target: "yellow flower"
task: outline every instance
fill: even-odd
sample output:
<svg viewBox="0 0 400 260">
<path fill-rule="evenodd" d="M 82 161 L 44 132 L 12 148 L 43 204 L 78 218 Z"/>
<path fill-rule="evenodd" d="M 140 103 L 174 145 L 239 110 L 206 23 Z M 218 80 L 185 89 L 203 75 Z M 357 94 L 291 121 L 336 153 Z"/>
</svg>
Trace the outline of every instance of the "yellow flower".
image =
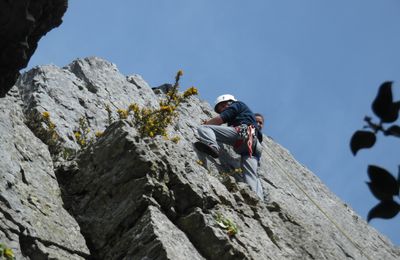
<svg viewBox="0 0 400 260">
<path fill-rule="evenodd" d="M 49 125 L 49 129 L 52 130 L 53 130 L 57 127 L 56 126 L 53 122 L 50 121 Z"/>
<path fill-rule="evenodd" d="M 15 259 L 14 253 L 13 253 L 12 249 L 8 248 L 6 248 L 5 250 L 4 248 L 3 255 L 4 255 L 6 259 Z"/>
<path fill-rule="evenodd" d="M 45 120 L 48 120 L 50 117 L 50 113 L 48 111 L 44 111 L 43 113 L 42 111 L 42 115 Z"/>
<path fill-rule="evenodd" d="M 128 108 L 128 111 L 132 111 L 136 113 L 139 109 L 139 106 L 137 104 L 133 103 L 134 104 L 130 104 Z"/>
<path fill-rule="evenodd" d="M 127 119 L 128 115 L 128 111 L 123 109 L 118 109 L 117 112 L 119 115 L 120 119 Z"/>
<path fill-rule="evenodd" d="M 191 87 L 185 91 L 183 95 L 185 98 L 192 95 L 196 95 L 198 94 L 198 90 L 194 87 L 193 86 Z"/>
<path fill-rule="evenodd" d="M 176 82 L 175 85 L 176 83 L 176 87 L 177 86 L 181 76 L 183 75 L 183 71 L 181 70 L 180 69 L 177 73 L 175 78 Z"/>
<path fill-rule="evenodd" d="M 76 139 L 80 139 L 81 137 L 81 133 L 79 132 L 74 132 L 74 135 Z"/>
<path fill-rule="evenodd" d="M 173 143 L 178 143 L 180 139 L 180 137 L 178 136 L 174 136 L 176 137 L 171 138 L 171 141 L 175 142 Z"/>
<path fill-rule="evenodd" d="M 95 134 L 96 137 L 98 138 L 102 136 L 103 136 L 104 132 L 100 131 L 96 131 Z"/>
</svg>

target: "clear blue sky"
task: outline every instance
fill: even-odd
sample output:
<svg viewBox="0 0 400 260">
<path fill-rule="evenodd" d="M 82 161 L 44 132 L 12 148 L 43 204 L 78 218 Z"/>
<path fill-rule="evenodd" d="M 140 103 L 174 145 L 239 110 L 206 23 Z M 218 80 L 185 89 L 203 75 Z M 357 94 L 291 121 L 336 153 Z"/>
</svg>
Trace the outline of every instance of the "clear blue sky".
<svg viewBox="0 0 400 260">
<path fill-rule="evenodd" d="M 373 115 L 370 106 L 380 84 L 387 80 L 395 81 L 395 97 L 400 100 L 400 0 L 341 0 L 331 1 L 309 0 L 251 0 L 141 0 L 95 1 L 69 0 L 69 8 L 60 27 L 52 31 L 40 41 L 39 46 L 28 67 L 46 64 L 66 65 L 78 57 L 98 56 L 115 63 L 124 75 L 139 74 L 153 87 L 172 81 L 177 69 L 183 69 L 185 74 L 181 82 L 182 88 L 194 85 L 199 89 L 202 98 L 212 103 L 217 95 L 230 93 L 249 104 L 255 112 L 260 112 L 266 116 L 266 127 L 264 133 L 272 137 L 291 152 L 297 160 L 315 173 L 337 195 L 365 219 L 369 210 L 378 202 L 371 194 L 365 183 L 368 179 L 366 171 L 368 164 L 377 164 L 397 175 L 400 159 L 397 155 L 400 145 L 400 139 L 379 136 L 377 145 L 371 150 L 360 151 L 358 157 L 353 157 L 349 148 L 349 141 L 353 133 L 364 125 L 363 120 L 364 115 Z M 387 236 L 396 244 L 400 245 L 400 216 L 390 220 L 373 219 L 371 224 Z"/>
</svg>

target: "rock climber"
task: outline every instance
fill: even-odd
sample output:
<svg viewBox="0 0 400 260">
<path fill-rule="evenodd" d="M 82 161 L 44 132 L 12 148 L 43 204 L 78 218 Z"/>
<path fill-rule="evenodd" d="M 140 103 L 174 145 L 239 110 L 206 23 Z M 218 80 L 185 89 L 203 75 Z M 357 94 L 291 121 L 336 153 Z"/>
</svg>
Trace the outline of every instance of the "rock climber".
<svg viewBox="0 0 400 260">
<path fill-rule="evenodd" d="M 255 114 L 255 118 L 260 131 L 261 131 L 264 125 L 264 119 L 263 115 L 259 113 L 255 113 L 254 116 Z"/>
<path fill-rule="evenodd" d="M 230 94 L 225 94 L 217 97 L 215 103 L 214 110 L 218 115 L 204 122 L 197 128 L 200 141 L 193 143 L 196 149 L 218 159 L 220 149 L 219 142 L 232 146 L 235 152 L 241 155 L 241 166 L 244 180 L 262 201 L 264 198 L 263 189 L 257 173 L 258 163 L 258 159 L 261 153 L 261 147 L 262 135 L 254 114 L 246 104 L 240 101 L 236 100 L 234 96 Z M 228 126 L 222 126 L 225 122 Z"/>
</svg>

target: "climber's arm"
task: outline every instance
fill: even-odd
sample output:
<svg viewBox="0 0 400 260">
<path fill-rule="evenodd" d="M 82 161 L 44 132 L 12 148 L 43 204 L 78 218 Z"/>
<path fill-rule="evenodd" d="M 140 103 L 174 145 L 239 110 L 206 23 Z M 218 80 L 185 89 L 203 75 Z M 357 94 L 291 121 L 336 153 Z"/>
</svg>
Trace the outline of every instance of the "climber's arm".
<svg viewBox="0 0 400 260">
<path fill-rule="evenodd" d="M 218 115 L 218 116 L 212 118 L 204 122 L 205 125 L 220 125 L 224 123 L 223 119 Z"/>
</svg>

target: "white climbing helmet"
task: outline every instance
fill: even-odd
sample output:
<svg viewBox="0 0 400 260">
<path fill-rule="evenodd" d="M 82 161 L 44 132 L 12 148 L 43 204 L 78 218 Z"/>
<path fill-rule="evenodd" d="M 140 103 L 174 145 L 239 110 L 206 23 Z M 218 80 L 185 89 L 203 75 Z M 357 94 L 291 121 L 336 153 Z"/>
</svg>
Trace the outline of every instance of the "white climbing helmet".
<svg viewBox="0 0 400 260">
<path fill-rule="evenodd" d="M 237 101 L 233 95 L 229 94 L 226 94 L 218 96 L 214 104 L 214 111 L 218 113 L 216 110 L 217 107 L 219 103 L 229 101 Z"/>
</svg>

